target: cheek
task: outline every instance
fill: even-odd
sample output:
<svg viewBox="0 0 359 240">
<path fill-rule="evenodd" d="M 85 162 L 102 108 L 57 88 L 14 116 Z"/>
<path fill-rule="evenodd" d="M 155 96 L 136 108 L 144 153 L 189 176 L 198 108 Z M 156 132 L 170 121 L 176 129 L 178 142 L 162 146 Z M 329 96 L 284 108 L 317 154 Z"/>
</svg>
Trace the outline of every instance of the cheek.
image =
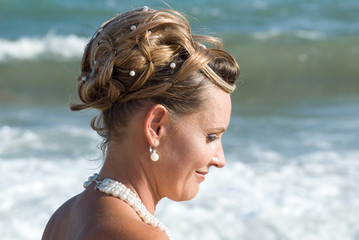
<svg viewBox="0 0 359 240">
<path fill-rule="evenodd" d="M 211 157 L 210 158 L 212 151 L 213 153 L 213 147 L 210 147 L 207 143 L 202 140 L 202 142 L 198 141 L 192 141 L 182 146 L 182 147 L 178 153 L 178 160 L 180 164 L 180 168 L 186 170 L 190 175 L 194 171 L 204 167 L 207 166 L 210 161 Z"/>
<path fill-rule="evenodd" d="M 205 141 L 199 137 L 194 137 L 193 135 L 193 137 L 185 139 L 185 141 L 181 141 L 178 146 L 178 154 L 183 157 L 183 160 L 181 161 L 187 161 L 190 159 L 196 159 L 201 157 L 206 150 L 205 147 Z"/>
<path fill-rule="evenodd" d="M 188 137 L 187 138 L 188 134 L 183 134 L 178 136 L 170 142 L 170 144 L 166 145 L 165 156 L 164 162 L 165 160 L 168 165 L 168 173 L 171 174 L 171 178 L 177 178 L 178 181 L 180 177 L 181 178 L 187 178 L 189 174 L 198 168 L 203 167 L 205 160 L 202 154 L 206 152 L 202 144 L 198 144 L 200 140 L 196 137 L 192 135 L 192 137 Z"/>
<path fill-rule="evenodd" d="M 170 147 L 166 148 L 167 155 L 165 160 L 167 167 L 166 166 L 167 171 L 162 172 L 164 175 L 161 180 L 165 183 L 163 190 L 167 197 L 176 201 L 180 201 L 192 199 L 198 193 L 199 187 L 199 182 L 196 176 L 195 171 L 208 165 L 210 159 L 210 153 L 213 147 L 205 142 L 205 137 L 201 136 L 203 138 L 187 138 L 181 137 L 172 142 Z"/>
</svg>

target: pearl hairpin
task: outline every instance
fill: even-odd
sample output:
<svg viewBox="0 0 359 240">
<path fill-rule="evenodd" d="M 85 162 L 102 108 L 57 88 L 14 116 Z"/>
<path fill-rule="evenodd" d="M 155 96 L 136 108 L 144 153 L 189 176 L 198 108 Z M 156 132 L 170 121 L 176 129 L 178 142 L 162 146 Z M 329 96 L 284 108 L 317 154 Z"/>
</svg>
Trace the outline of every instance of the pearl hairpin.
<svg viewBox="0 0 359 240">
<path fill-rule="evenodd" d="M 135 70 L 134 72 L 133 70 L 129 72 L 129 75 L 132 77 L 136 76 L 135 75 Z"/>
<path fill-rule="evenodd" d="M 142 10 L 146 12 L 147 12 L 149 8 L 147 7 L 149 6 L 144 6 Z"/>
<path fill-rule="evenodd" d="M 171 64 L 170 62 L 170 68 L 172 69 L 176 68 L 176 63 L 172 62 Z"/>
<path fill-rule="evenodd" d="M 81 78 L 84 83 L 87 79 L 87 77 L 86 76 L 82 76 Z"/>
<path fill-rule="evenodd" d="M 136 26 L 134 25 L 133 25 L 129 28 L 133 31 L 136 30 Z"/>
<path fill-rule="evenodd" d="M 206 49 L 206 47 L 203 43 L 201 46 L 202 49 Z"/>
</svg>

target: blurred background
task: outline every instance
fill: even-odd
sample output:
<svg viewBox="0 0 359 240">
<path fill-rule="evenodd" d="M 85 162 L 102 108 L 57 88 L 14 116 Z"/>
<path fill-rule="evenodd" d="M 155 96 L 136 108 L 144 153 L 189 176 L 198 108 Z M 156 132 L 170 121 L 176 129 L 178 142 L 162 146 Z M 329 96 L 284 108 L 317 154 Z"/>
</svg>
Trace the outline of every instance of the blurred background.
<svg viewBox="0 0 359 240">
<path fill-rule="evenodd" d="M 168 227 L 174 239 L 309 240 L 359 240 L 359 18 L 359 2 L 355 0 L 218 0 L 181 1 L 167 0 L 169 6 L 190 16 L 190 20 L 194 33 L 215 35 L 223 38 L 225 49 L 234 55 L 241 68 L 240 84 L 232 96 L 233 104 L 232 120 L 223 140 L 227 162 L 225 169 L 212 169 L 198 196 L 192 201 L 180 203 L 162 200 L 157 208 L 157 215 Z M 85 45 L 95 31 L 103 22 L 117 14 L 146 5 L 156 9 L 168 8 L 164 2 L 145 0 L 0 0 L 0 239 L 39 239 L 50 216 L 68 198 L 82 191 L 82 183 L 91 173 L 99 171 L 102 156 L 98 146 L 101 140 L 90 128 L 89 123 L 95 112 L 87 111 L 81 113 L 69 111 L 69 104 L 76 101 L 76 80 L 80 72 L 80 61 Z"/>
</svg>

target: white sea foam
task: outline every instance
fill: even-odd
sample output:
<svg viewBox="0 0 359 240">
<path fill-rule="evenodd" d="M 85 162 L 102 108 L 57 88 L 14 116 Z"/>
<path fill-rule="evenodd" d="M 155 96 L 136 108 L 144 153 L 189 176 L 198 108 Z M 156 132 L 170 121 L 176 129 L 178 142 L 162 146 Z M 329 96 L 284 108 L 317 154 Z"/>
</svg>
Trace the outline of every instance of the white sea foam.
<svg viewBox="0 0 359 240">
<path fill-rule="evenodd" d="M 42 37 L 23 37 L 16 40 L 11 40 L 0 38 L 0 61 L 5 61 L 9 59 L 36 59 L 40 57 L 56 56 L 57 57 L 67 58 L 80 57 L 83 53 L 84 48 L 89 39 L 77 36 L 72 34 L 65 36 L 58 35 L 51 31 L 48 34 Z"/>
<path fill-rule="evenodd" d="M 321 40 L 326 38 L 326 35 L 322 32 L 317 31 L 297 30 L 290 32 L 292 31 L 285 31 L 280 29 L 274 28 L 261 32 L 255 32 L 250 35 L 255 39 L 261 40 L 263 41 L 276 38 L 283 36 L 291 36 L 302 39 L 311 40 Z"/>
<path fill-rule="evenodd" d="M 321 40 L 326 38 L 326 35 L 324 33 L 316 31 L 298 30 L 297 29 L 294 33 L 296 37 L 309 40 Z"/>
<path fill-rule="evenodd" d="M 2 126 L 4 127 L 0 127 L 0 135 L 1 139 L 0 144 L 0 154 L 4 154 L 7 152 L 13 151 L 20 148 L 24 151 L 23 146 L 28 146 L 28 144 L 31 144 L 33 148 L 39 147 L 39 140 L 38 135 L 37 135 L 32 131 L 33 130 L 16 128 L 8 126 Z"/>
<path fill-rule="evenodd" d="M 193 200 L 189 202 L 178 203 L 163 199 L 159 204 L 157 215 L 169 228 L 174 239 L 205 239 L 212 240 L 225 239 L 229 240 L 246 239 L 254 240 L 259 239 L 273 240 L 282 239 L 301 240 L 299 239 L 354 240 L 359 230 L 356 224 L 359 220 L 359 207 L 357 179 L 359 172 L 359 164 L 356 160 L 359 156 L 359 152 L 352 152 L 342 156 L 334 153 L 321 152 L 301 156 L 299 160 L 305 159 L 306 164 L 287 164 L 278 169 L 264 171 L 260 167 L 233 161 L 236 159 L 228 159 L 231 163 L 224 169 L 212 169 L 201 187 L 199 195 Z M 82 191 L 82 182 L 95 171 L 98 164 L 83 159 L 41 160 L 34 158 L 1 160 L 0 173 L 6 181 L 1 181 L 2 195 L 6 196 L 0 206 L 0 221 L 5 231 L 0 230 L 2 239 L 39 239 L 50 215 L 65 201 L 72 196 Z M 339 172 L 333 171 L 341 164 Z"/>
<path fill-rule="evenodd" d="M 82 190 L 81 182 L 94 171 L 95 165 L 89 161 L 82 159 L 64 159 L 60 161 L 50 160 L 42 160 L 31 158 L 21 158 L 8 160 L 0 158 L 1 165 L 0 172 L 2 178 L 0 186 L 1 190 L 2 200 L 0 207 L 0 221 L 1 225 L 0 232 L 1 239 L 7 240 L 22 239 L 40 239 L 46 223 L 53 212 L 65 201 Z"/>
<path fill-rule="evenodd" d="M 0 156 L 4 156 L 7 158 L 12 158 L 22 156 L 26 153 L 30 156 L 38 156 L 40 162 L 42 158 L 47 158 L 48 156 L 61 158 L 69 156 L 79 156 L 87 153 L 90 155 L 95 155 L 96 145 L 100 140 L 97 134 L 93 130 L 82 128 L 84 127 L 68 126 L 64 125 L 47 129 L 30 129 L 5 125 L 5 126 L 0 127 Z M 89 148 L 91 145 L 93 149 Z"/>
<path fill-rule="evenodd" d="M 267 31 L 263 32 L 256 32 L 252 34 L 252 37 L 259 40 L 268 40 L 268 39 L 280 36 L 282 32 L 278 29 L 274 28 Z"/>
</svg>

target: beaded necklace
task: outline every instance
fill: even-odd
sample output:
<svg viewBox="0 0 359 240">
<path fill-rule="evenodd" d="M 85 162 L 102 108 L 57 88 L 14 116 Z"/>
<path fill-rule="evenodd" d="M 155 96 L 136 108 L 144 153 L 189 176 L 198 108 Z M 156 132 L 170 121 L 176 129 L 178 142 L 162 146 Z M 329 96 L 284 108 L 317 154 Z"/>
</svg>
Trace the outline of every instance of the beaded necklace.
<svg viewBox="0 0 359 240">
<path fill-rule="evenodd" d="M 121 183 L 116 181 L 109 178 L 105 178 L 104 180 L 98 180 L 99 175 L 96 172 L 94 175 L 89 177 L 87 181 L 84 182 L 83 186 L 86 188 L 90 186 L 94 181 L 96 184 L 94 190 L 98 189 L 99 191 L 113 196 L 118 198 L 122 200 L 131 206 L 136 212 L 143 221 L 144 222 L 154 227 L 161 229 L 170 238 L 168 228 L 163 224 L 154 216 L 147 210 L 145 206 L 137 195 L 124 185 Z"/>
</svg>

